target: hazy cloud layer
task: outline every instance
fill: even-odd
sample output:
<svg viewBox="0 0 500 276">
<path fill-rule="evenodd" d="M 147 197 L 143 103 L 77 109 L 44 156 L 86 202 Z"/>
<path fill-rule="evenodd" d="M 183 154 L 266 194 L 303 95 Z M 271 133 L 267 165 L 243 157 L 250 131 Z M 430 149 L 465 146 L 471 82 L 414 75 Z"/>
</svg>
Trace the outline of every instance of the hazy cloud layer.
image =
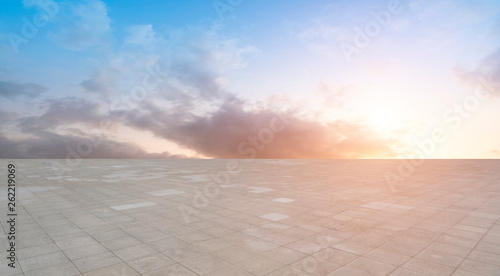
<svg viewBox="0 0 500 276">
<path fill-rule="evenodd" d="M 121 115 L 127 125 L 143 130 L 150 131 L 156 135 L 210 157 L 219 158 L 354 158 L 369 156 L 393 157 L 394 153 L 389 145 L 393 145 L 395 141 L 382 139 L 365 127 L 361 125 L 339 121 L 328 124 L 301 119 L 299 115 L 290 112 L 282 114 L 269 109 L 254 111 L 245 111 L 244 102 L 231 97 L 214 112 L 203 116 L 199 116 L 188 113 L 179 113 L 160 110 L 156 105 L 149 103 L 141 113 L 131 112 L 124 114 L 118 112 L 114 115 Z M 271 141 L 268 134 L 273 125 L 284 129 L 277 131 L 273 131 Z M 252 137 L 257 137 L 257 147 L 251 144 Z M 252 151 L 252 147 L 257 154 L 243 153 Z M 263 138 L 264 143 L 258 139 L 260 134 Z"/>
</svg>

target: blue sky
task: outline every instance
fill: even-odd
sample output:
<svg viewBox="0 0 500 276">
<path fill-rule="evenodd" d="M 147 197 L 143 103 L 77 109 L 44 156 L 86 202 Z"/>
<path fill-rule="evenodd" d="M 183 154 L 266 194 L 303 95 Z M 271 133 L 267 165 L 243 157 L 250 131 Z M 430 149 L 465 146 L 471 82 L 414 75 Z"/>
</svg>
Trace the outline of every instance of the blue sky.
<svg viewBox="0 0 500 276">
<path fill-rule="evenodd" d="M 160 158 L 183 157 L 218 158 L 246 158 L 245 152 L 255 152 L 255 158 L 408 158 L 422 152 L 426 158 L 496 158 L 500 156 L 498 92 L 500 41 L 500 3 L 491 0 L 469 1 L 265 1 L 261 0 L 179 1 L 90 1 L 4 0 L 0 18 L 0 86 L 2 129 L 0 140 L 4 147 L 0 157 L 47 158 L 66 158 L 69 148 L 78 148 L 92 140 L 90 153 L 80 152 L 82 158 Z M 250 137 L 259 137 L 275 116 L 287 118 L 290 123 L 283 131 L 273 133 L 272 141 L 257 140 L 261 145 L 250 143 Z M 433 141 L 432 151 L 426 152 L 421 141 L 431 141 L 435 130 L 443 131 L 446 142 Z M 98 125 L 106 119 L 113 125 L 103 131 Z M 487 98 L 475 93 L 478 88 L 488 92 Z M 489 79 L 486 85 L 480 79 Z"/>
</svg>

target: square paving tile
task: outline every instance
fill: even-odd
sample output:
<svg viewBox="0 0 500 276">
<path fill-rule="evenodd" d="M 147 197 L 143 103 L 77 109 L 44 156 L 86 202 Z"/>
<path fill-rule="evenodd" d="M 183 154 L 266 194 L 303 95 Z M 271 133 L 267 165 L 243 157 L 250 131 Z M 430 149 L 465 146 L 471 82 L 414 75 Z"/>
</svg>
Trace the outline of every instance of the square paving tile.
<svg viewBox="0 0 500 276">
<path fill-rule="evenodd" d="M 264 275 L 274 270 L 276 270 L 284 266 L 284 264 L 272 259 L 262 256 L 258 255 L 253 257 L 252 257 L 243 261 L 236 263 L 236 265 L 244 270 L 254 274 L 255 275 Z"/>
<path fill-rule="evenodd" d="M 179 264 L 172 264 L 174 265 L 167 266 L 163 268 L 150 272 L 143 274 L 145 276 L 163 276 L 167 275 L 186 276 L 197 276 L 197 274 L 183 266 Z"/>
<path fill-rule="evenodd" d="M 148 194 L 160 197 L 164 196 L 175 195 L 184 194 L 185 192 L 175 189 L 167 189 L 165 190 L 161 190 L 157 191 L 145 192 Z"/>
<path fill-rule="evenodd" d="M 87 276 L 103 276 L 120 275 L 135 276 L 140 274 L 125 263 L 119 263 L 113 265 L 102 268 L 88 272 L 87 272 L 82 275 Z"/>
<path fill-rule="evenodd" d="M 174 261 L 164 255 L 160 253 L 149 255 L 144 257 L 140 257 L 129 261 L 128 264 L 129 265 L 138 272 L 142 274 L 156 270 L 175 263 Z"/>
<path fill-rule="evenodd" d="M 123 262 L 117 256 L 110 252 L 99 254 L 75 260 L 73 262 L 78 269 L 80 271 L 83 273 L 113 265 Z"/>
<path fill-rule="evenodd" d="M 225 262 L 221 258 L 208 254 L 202 256 L 187 260 L 181 262 L 181 264 L 191 270 L 200 275 L 209 273 L 229 265 L 229 263 Z"/>
<path fill-rule="evenodd" d="M 156 204 L 152 202 L 137 202 L 139 203 L 127 204 L 115 206 L 110 207 L 112 208 L 119 211 L 124 210 L 133 209 L 143 207 L 152 206 Z"/>
<path fill-rule="evenodd" d="M 277 213 L 267 213 L 269 214 L 262 215 L 259 217 L 266 219 L 274 221 L 279 221 L 288 218 L 289 216 Z"/>
<path fill-rule="evenodd" d="M 140 257 L 147 256 L 151 254 L 157 253 L 158 252 L 154 249 L 146 245 L 142 244 L 142 245 L 133 246 L 115 250 L 115 251 L 112 252 L 121 259 L 125 261 L 127 261 Z"/>
<path fill-rule="evenodd" d="M 287 203 L 295 201 L 294 199 L 286 198 L 275 198 L 277 199 L 273 199 L 273 201 L 283 203 Z"/>
<path fill-rule="evenodd" d="M 233 264 L 249 258 L 254 256 L 258 253 L 253 252 L 242 247 L 236 246 L 231 246 L 233 247 L 229 247 L 213 252 L 212 253 L 212 254 L 218 257 L 219 257 L 225 261 Z"/>
</svg>

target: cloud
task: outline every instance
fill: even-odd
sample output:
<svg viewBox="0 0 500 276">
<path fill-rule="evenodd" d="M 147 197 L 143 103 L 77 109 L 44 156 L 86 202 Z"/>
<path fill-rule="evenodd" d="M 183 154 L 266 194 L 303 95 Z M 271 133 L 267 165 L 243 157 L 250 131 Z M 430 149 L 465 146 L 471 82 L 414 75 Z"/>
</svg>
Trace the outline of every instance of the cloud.
<svg viewBox="0 0 500 276">
<path fill-rule="evenodd" d="M 111 119 L 115 122 L 143 131 L 148 131 L 159 137 L 206 156 L 217 158 L 247 158 L 239 152 L 237 147 L 251 136 L 258 135 L 260 130 L 269 126 L 269 122 L 281 113 L 270 107 L 251 108 L 249 104 L 225 88 L 220 81 L 226 71 L 237 69 L 244 65 L 241 57 L 252 52 L 253 47 L 242 45 L 234 40 L 223 39 L 213 32 L 193 28 L 172 33 L 166 36 L 158 36 L 157 45 L 158 49 L 149 48 L 150 53 L 162 53 L 155 62 L 161 73 L 162 80 L 157 93 L 131 107 L 111 110 Z M 257 154 L 257 158 L 351 158 L 372 156 L 385 157 L 394 156 L 392 149 L 393 141 L 382 139 L 361 124 L 344 121 L 338 121 L 331 123 L 323 123 L 302 117 L 298 112 L 291 111 L 285 114 L 290 124 L 281 132 L 276 134 L 274 141 Z M 143 51 L 133 57 L 145 55 Z M 150 29 L 145 25 L 141 31 Z"/>
<path fill-rule="evenodd" d="M 175 100 L 179 97 L 184 100 L 187 97 L 198 97 L 205 100 L 216 99 L 222 97 L 228 93 L 224 89 L 222 78 L 225 72 L 241 68 L 247 65 L 243 61 L 243 57 L 257 51 L 249 45 L 242 45 L 236 40 L 224 39 L 220 37 L 213 31 L 206 31 L 196 28 L 189 28 L 186 30 L 175 32 L 162 39 L 167 43 L 161 45 L 163 49 L 170 49 L 163 52 L 157 63 L 162 69 L 165 80 L 160 86 L 160 90 L 166 99 Z"/>
<path fill-rule="evenodd" d="M 500 96 L 500 47 L 491 53 L 486 56 L 481 60 L 476 68 L 472 70 L 466 70 L 461 67 L 456 67 L 455 72 L 459 79 L 467 83 L 474 85 L 481 83 L 487 86 L 489 92 Z"/>
<path fill-rule="evenodd" d="M 8 131 L 8 127 L 9 128 L 13 125 L 15 125 L 19 118 L 19 114 L 16 112 L 12 112 L 0 111 L 0 126 L 2 131 Z"/>
<path fill-rule="evenodd" d="M 68 147 L 75 148 L 84 140 L 96 137 L 86 133 L 97 128 L 102 120 L 109 119 L 113 122 L 148 132 L 205 156 L 217 158 L 247 158 L 251 139 L 266 129 L 275 118 L 284 118 L 288 122 L 283 130 L 273 134 L 272 142 L 256 149 L 256 158 L 329 158 L 392 157 L 394 141 L 381 138 L 360 123 L 349 121 L 320 122 L 304 116 L 309 111 L 298 106 L 286 110 L 264 105 L 257 107 L 243 100 L 236 94 L 226 89 L 223 80 L 226 72 L 244 67 L 243 56 L 252 52 L 253 48 L 232 40 L 222 38 L 214 32 L 194 28 L 159 36 L 155 43 L 143 51 L 131 51 L 124 49 L 119 55 L 125 59 L 108 59 L 124 61 L 116 67 L 108 64 L 80 84 L 86 91 L 100 95 L 107 95 L 113 90 L 110 86 L 110 79 L 125 79 L 133 84 L 128 77 L 137 73 L 136 68 L 149 65 L 159 68 L 162 81 L 157 88 L 159 93 L 152 93 L 145 99 L 137 102 L 132 106 L 121 105 L 121 110 L 90 100 L 78 98 L 63 98 L 44 102 L 45 113 L 21 118 L 17 128 L 30 138 L 14 140 L 6 135 L 1 136 L 0 143 L 10 148 L 1 155 L 13 158 L 66 158 Z M 86 158 L 168 158 L 179 157 L 166 152 L 151 155 L 135 144 L 119 142 L 105 137 Z M 116 76 L 105 70 L 109 68 L 124 68 Z M 117 100 L 123 95 L 115 95 Z M 131 66 L 133 70 L 125 71 Z M 325 86 L 324 91 L 331 90 Z"/>
<path fill-rule="evenodd" d="M 47 131 L 41 131 L 34 134 L 34 138 L 12 140 L 0 134 L 0 158 L 4 159 L 15 158 L 38 158 L 42 159 L 51 158 L 63 159 L 68 157 L 75 158 L 70 154 L 75 152 L 78 154 L 78 150 L 83 141 L 95 141 L 99 137 L 67 135 L 62 135 Z M 172 154 L 168 152 L 156 153 L 147 153 L 136 144 L 119 142 L 108 139 L 104 139 L 99 142 L 98 147 L 92 149 L 88 155 L 77 155 L 83 158 L 95 159 L 108 158 L 137 158 L 141 159 L 178 158 L 186 158 L 186 156 Z M 86 154 L 87 147 L 82 151 Z"/>
<path fill-rule="evenodd" d="M 41 130 L 54 129 L 60 126 L 78 123 L 83 123 L 89 126 L 98 127 L 99 121 L 104 119 L 106 115 L 99 114 L 100 108 L 99 104 L 84 99 L 71 97 L 72 98 L 64 98 L 56 100 L 50 100 L 45 103 L 48 107 L 46 112 L 40 116 L 31 116 L 23 118 L 19 125 L 22 130 L 26 132 L 32 132 L 36 130 Z"/>
<path fill-rule="evenodd" d="M 235 98 L 228 98 L 215 112 L 207 115 L 197 116 L 190 113 L 181 114 L 174 112 L 162 111 L 152 103 L 148 103 L 140 114 L 136 112 L 129 112 L 125 115 L 116 113 L 124 118 L 124 123 L 135 128 L 149 131 L 160 137 L 167 139 L 201 154 L 215 158 L 249 158 L 237 148 L 252 136 L 257 136 L 265 128 L 269 128 L 273 118 L 284 118 L 288 122 L 283 130 L 275 134 L 272 142 L 263 149 L 258 151 L 256 158 L 354 158 L 375 156 L 382 157 L 393 157 L 394 153 L 391 148 L 395 141 L 382 139 L 362 125 L 340 121 L 329 123 L 322 123 L 305 119 L 301 119 L 299 115 L 292 113 L 281 114 L 269 109 L 250 111 L 245 109 L 244 102 Z"/>
<path fill-rule="evenodd" d="M 117 72 L 114 70 L 106 68 L 102 68 L 93 73 L 89 78 L 82 81 L 79 85 L 87 92 L 92 93 L 100 96 L 105 99 L 109 99 L 113 93 L 113 85 L 116 81 L 117 77 Z"/>
<path fill-rule="evenodd" d="M 108 138 L 101 133 L 94 134 L 98 131 L 88 132 L 94 130 L 98 130 L 100 122 L 107 118 L 101 111 L 101 105 L 87 100 L 76 98 L 66 98 L 46 102 L 48 108 L 42 115 L 19 118 L 18 114 L 0 111 L 1 123 L 18 121 L 18 128 L 26 138 L 10 138 L 4 133 L 0 132 L 0 158 L 66 158 L 69 153 L 76 152 L 81 158 L 188 158 L 183 155 L 176 155 L 168 152 L 154 153 L 148 153 L 139 146 L 133 143 L 121 142 Z M 67 127 L 73 124 L 83 124 L 90 128 L 83 129 Z M 58 127 L 64 127 L 65 134 L 58 133 Z"/>
<path fill-rule="evenodd" d="M 30 98 L 34 98 L 38 96 L 42 93 L 48 89 L 44 86 L 33 83 L 19 83 L 4 81 L 0 81 L 0 96 L 10 99 L 14 99 L 22 96 Z"/>
<path fill-rule="evenodd" d="M 484 58 L 482 62 L 478 71 L 482 71 L 484 75 L 490 75 L 490 79 L 495 82 L 495 83 L 500 84 L 500 48 L 497 48 L 496 51 L 489 55 Z"/>
<path fill-rule="evenodd" d="M 128 33 L 129 33 L 127 38 L 125 40 L 126 43 L 136 44 L 143 45 L 148 45 L 155 42 L 155 35 L 156 35 L 153 29 L 151 24 L 147 24 L 145 25 L 138 25 L 132 26 L 127 29 Z"/>
<path fill-rule="evenodd" d="M 1 111 L 0 109 L 0 124 L 5 123 L 8 121 L 11 121 L 17 118 L 18 118 L 18 114 L 14 112 L 9 112 Z"/>
<path fill-rule="evenodd" d="M 169 106 L 178 106 L 172 110 L 184 115 L 190 112 L 196 113 L 196 104 L 201 103 L 212 105 L 228 94 L 223 88 L 219 80 L 221 73 L 230 68 L 237 68 L 243 65 L 240 57 L 248 51 L 249 47 L 241 47 L 236 40 L 220 40 L 214 32 L 206 32 L 195 28 L 184 31 L 177 31 L 171 34 L 168 39 L 159 40 L 158 48 L 153 50 L 162 52 L 157 62 L 158 67 L 161 67 L 164 78 L 160 90 L 160 99 L 156 93 L 155 98 L 149 100 L 157 102 L 162 99 L 167 102 Z M 79 98 L 72 97 L 45 101 L 42 105 L 45 109 L 44 114 L 28 116 L 20 119 L 18 129 L 26 135 L 32 135 L 31 139 L 17 140 L 10 140 L 4 135 L 2 142 L 17 149 L 14 156 L 58 158 L 67 153 L 66 146 L 74 144 L 85 136 L 85 130 L 96 129 L 101 121 L 109 117 L 107 111 L 113 106 L 106 106 L 97 102 Z M 120 143 L 110 139 L 98 146 L 98 152 L 89 157 L 116 157 L 119 152 L 123 158 L 126 151 L 128 157 L 169 158 L 176 156 L 168 153 L 159 153 L 155 155 L 147 153 L 135 145 Z M 111 92 L 110 79 L 128 77 L 127 73 L 134 73 L 134 70 L 124 71 L 120 70 L 116 75 L 104 67 L 99 69 L 89 78 L 82 81 L 80 85 L 88 92 L 104 95 Z M 139 67 L 145 53 L 130 52 L 131 59 L 120 65 L 126 68 L 131 64 Z M 127 112 L 139 113 L 146 111 L 130 107 Z M 115 95 L 117 100 L 124 95 Z M 117 123 L 119 118 L 110 118 Z M 110 63 L 109 68 L 117 68 Z"/>
<path fill-rule="evenodd" d="M 80 84 L 87 92 L 93 93 L 97 96 L 101 95 L 105 98 L 120 102 L 123 97 L 129 96 L 133 91 L 134 87 L 139 86 L 147 89 L 149 94 L 175 104 L 190 105 L 198 101 L 205 101 L 216 100 L 227 94 L 225 73 L 245 67 L 244 57 L 256 52 L 254 48 L 237 40 L 223 38 L 215 32 L 195 27 L 178 30 L 154 35 L 154 42 L 148 45 L 130 44 L 125 44 L 107 58 L 104 64 L 100 65 L 90 77 L 83 80 Z M 131 27 L 130 31 L 137 34 L 131 39 L 140 44 L 143 35 L 153 30 L 148 24 Z M 116 86 L 123 89 L 117 90 Z"/>
<path fill-rule="evenodd" d="M 453 2 L 447 1 L 411 0 L 408 3 L 414 23 L 418 28 L 412 33 L 418 44 L 425 49 L 432 52 L 439 53 L 444 51 L 448 53 L 463 49 L 463 47 L 477 47 L 476 41 L 483 41 L 486 45 L 495 41 L 488 38 L 487 29 L 495 29 L 493 22 L 498 20 L 499 7 L 496 1 L 481 1 L 473 4 L 467 1 L 455 1 Z M 458 44 L 464 44 L 459 48 L 455 47 Z M 473 41 L 470 46 L 467 43 Z M 457 55 L 463 52 L 456 52 Z M 494 32 L 498 33 L 498 29 Z"/>
<path fill-rule="evenodd" d="M 53 40 L 66 49 L 75 50 L 84 50 L 93 46 L 99 45 L 107 41 L 110 29 L 110 19 L 108 16 L 107 8 L 104 2 L 97 0 L 90 0 L 83 3 L 79 2 L 71 2 L 64 5 L 65 13 L 58 15 L 58 22 L 59 29 L 55 32 L 50 33 L 49 35 Z"/>
</svg>

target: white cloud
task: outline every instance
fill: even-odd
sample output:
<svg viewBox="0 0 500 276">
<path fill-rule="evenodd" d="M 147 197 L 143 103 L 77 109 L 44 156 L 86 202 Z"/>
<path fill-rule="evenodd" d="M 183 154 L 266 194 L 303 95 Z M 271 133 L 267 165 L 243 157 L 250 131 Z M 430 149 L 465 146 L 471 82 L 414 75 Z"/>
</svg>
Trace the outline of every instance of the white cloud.
<svg viewBox="0 0 500 276">
<path fill-rule="evenodd" d="M 59 27 L 57 31 L 49 34 L 52 39 L 66 49 L 77 50 L 84 50 L 90 47 L 106 43 L 110 30 L 110 21 L 106 5 L 102 1 L 96 0 L 91 0 L 84 3 L 78 2 L 74 2 L 62 4 L 63 8 L 63 12 L 58 18 L 57 22 Z"/>
<path fill-rule="evenodd" d="M 152 43 L 154 43 L 156 35 L 151 24 L 148 24 L 144 25 L 137 25 L 129 27 L 128 30 L 129 35 L 128 36 L 125 40 L 125 42 L 133 44 L 148 45 Z"/>
</svg>

